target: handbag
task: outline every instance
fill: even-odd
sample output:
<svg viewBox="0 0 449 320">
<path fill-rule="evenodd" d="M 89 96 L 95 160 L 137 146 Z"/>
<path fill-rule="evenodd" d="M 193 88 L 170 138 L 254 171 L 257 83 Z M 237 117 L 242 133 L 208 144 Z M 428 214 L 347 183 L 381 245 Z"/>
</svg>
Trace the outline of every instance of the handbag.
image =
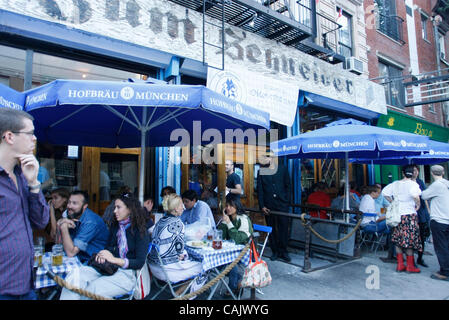
<svg viewBox="0 0 449 320">
<path fill-rule="evenodd" d="M 401 221 L 401 214 L 399 208 L 399 201 L 397 193 L 397 183 L 395 183 L 394 188 L 393 196 L 393 200 L 387 208 L 386 211 L 386 224 L 391 227 L 396 227 Z"/>
<path fill-rule="evenodd" d="M 250 254 L 250 263 L 246 268 L 241 282 L 241 286 L 244 287 L 255 288 L 259 288 L 264 287 L 271 284 L 272 278 L 267 266 L 266 262 L 261 259 L 258 255 L 253 241 L 251 241 Z M 255 261 L 251 261 L 252 255 Z"/>
<path fill-rule="evenodd" d="M 142 300 L 143 299 L 150 293 L 151 289 L 151 276 L 147 262 L 145 262 L 145 263 L 141 270 L 140 271 L 136 280 L 136 286 L 133 295 L 134 299 L 138 300 Z"/>
<path fill-rule="evenodd" d="M 110 276 L 114 274 L 115 274 L 119 267 L 117 265 L 113 264 L 108 261 L 103 262 L 105 263 L 100 263 L 96 261 L 96 253 L 93 253 L 88 262 L 88 265 L 92 267 L 101 274 L 106 276 Z"/>
</svg>

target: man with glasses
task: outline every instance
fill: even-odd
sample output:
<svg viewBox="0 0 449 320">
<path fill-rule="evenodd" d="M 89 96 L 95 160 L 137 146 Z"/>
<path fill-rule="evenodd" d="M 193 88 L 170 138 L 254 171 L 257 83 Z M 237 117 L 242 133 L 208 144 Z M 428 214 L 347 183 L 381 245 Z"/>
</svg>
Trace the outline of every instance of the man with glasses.
<svg viewBox="0 0 449 320">
<path fill-rule="evenodd" d="M 70 257 L 77 256 L 82 263 L 86 263 L 94 252 L 96 253 L 104 249 L 107 243 L 109 235 L 109 231 L 107 226 L 101 217 L 88 208 L 88 196 L 87 192 L 78 190 L 72 192 L 67 204 L 67 209 L 63 216 L 66 216 L 57 222 L 60 232 L 65 253 Z"/>
<path fill-rule="evenodd" d="M 49 207 L 41 190 L 41 186 L 37 178 L 39 168 L 39 164 L 33 153 L 36 143 L 34 132 L 33 117 L 25 112 L 8 108 L 0 108 L 0 241 L 0 300 L 36 300 L 32 274 L 34 257 L 33 234 L 32 229 L 44 229 L 49 220 Z"/>
</svg>

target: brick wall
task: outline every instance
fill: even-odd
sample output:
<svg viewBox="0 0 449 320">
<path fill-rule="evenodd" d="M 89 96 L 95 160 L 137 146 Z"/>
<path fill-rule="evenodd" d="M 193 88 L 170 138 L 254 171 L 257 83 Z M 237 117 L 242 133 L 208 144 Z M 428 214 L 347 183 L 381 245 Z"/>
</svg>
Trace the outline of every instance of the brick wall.
<svg viewBox="0 0 449 320">
<path fill-rule="evenodd" d="M 381 56 L 386 58 L 387 62 L 394 63 L 403 67 L 403 75 L 409 75 L 411 70 L 409 47 L 410 42 L 408 38 L 406 5 L 404 1 L 396 1 L 396 7 L 397 15 L 404 20 L 402 33 L 405 44 L 401 44 L 385 35 L 376 28 L 375 20 L 375 14 L 370 11 L 374 9 L 374 0 L 366 0 L 364 3 L 367 40 L 367 44 L 369 48 L 368 55 L 368 64 L 369 78 L 371 79 L 379 76 L 379 69 L 378 64 Z M 432 9 L 437 0 L 414 0 L 413 5 L 414 21 L 415 25 L 418 56 L 419 72 L 420 74 L 437 70 L 435 51 L 435 42 L 432 21 Z M 434 104 L 434 111 L 429 111 L 429 105 L 422 105 L 422 116 L 420 118 L 439 125 L 443 125 L 442 109 L 441 104 Z M 422 36 L 421 11 L 428 15 L 427 26 L 427 40 L 424 40 Z M 392 107 L 393 109 L 410 115 L 415 117 L 414 108 L 406 108 L 405 110 Z M 442 68 L 449 67 L 443 64 Z M 407 77 L 406 82 L 412 79 Z"/>
</svg>

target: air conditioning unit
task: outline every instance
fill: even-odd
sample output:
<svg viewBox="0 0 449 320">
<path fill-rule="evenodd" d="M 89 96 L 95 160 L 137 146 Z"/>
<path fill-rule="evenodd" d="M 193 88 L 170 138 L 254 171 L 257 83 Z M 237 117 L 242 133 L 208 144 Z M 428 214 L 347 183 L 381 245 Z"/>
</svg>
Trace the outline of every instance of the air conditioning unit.
<svg viewBox="0 0 449 320">
<path fill-rule="evenodd" d="M 345 69 L 349 70 L 349 71 L 359 75 L 363 73 L 363 62 L 359 60 L 354 57 L 348 57 L 350 58 L 346 58 L 346 64 Z"/>
</svg>

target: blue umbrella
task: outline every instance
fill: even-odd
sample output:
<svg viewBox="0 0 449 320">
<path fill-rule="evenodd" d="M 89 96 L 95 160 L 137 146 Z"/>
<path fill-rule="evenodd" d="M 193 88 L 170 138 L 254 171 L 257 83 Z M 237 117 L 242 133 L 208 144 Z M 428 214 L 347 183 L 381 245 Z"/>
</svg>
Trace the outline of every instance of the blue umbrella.
<svg viewBox="0 0 449 320">
<path fill-rule="evenodd" d="M 157 84 L 125 82 L 71 80 L 56 80 L 45 85 L 25 92 L 26 96 L 25 110 L 35 117 L 36 136 L 40 141 L 54 144 L 128 148 L 133 147 L 141 147 L 141 162 L 144 163 L 144 150 L 146 146 L 168 146 L 193 144 L 191 141 L 180 141 L 179 132 L 172 132 L 176 129 L 183 129 L 191 135 L 195 135 L 195 130 L 203 132 L 209 129 L 216 129 L 224 137 L 225 129 L 269 129 L 269 113 L 251 107 L 226 97 L 203 86 Z M 141 164 L 139 194 L 139 198 L 143 200 L 143 188 L 144 166 Z M 200 144 L 201 140 L 192 142 Z"/>
<path fill-rule="evenodd" d="M 0 107 L 4 107 L 11 108 L 19 110 L 23 110 L 23 107 L 25 99 L 25 95 L 22 93 L 2 84 L 0 84 Z"/>
<path fill-rule="evenodd" d="M 444 162 L 449 161 L 449 144 L 432 140 L 429 140 L 429 151 L 415 156 L 409 156 L 391 157 L 379 159 L 355 159 L 350 161 L 354 163 L 368 164 L 401 165 L 413 164 L 422 165 L 428 165 L 440 163 Z"/>
<path fill-rule="evenodd" d="M 404 155 L 417 155 L 429 150 L 428 145 L 429 137 L 383 128 L 367 125 L 360 121 L 352 119 L 344 119 L 327 124 L 322 128 L 271 143 L 271 148 L 277 156 L 286 156 L 289 158 L 345 158 L 346 162 L 346 209 L 349 210 L 349 193 L 348 162 L 348 158 L 361 158 L 374 159 Z"/>
</svg>

